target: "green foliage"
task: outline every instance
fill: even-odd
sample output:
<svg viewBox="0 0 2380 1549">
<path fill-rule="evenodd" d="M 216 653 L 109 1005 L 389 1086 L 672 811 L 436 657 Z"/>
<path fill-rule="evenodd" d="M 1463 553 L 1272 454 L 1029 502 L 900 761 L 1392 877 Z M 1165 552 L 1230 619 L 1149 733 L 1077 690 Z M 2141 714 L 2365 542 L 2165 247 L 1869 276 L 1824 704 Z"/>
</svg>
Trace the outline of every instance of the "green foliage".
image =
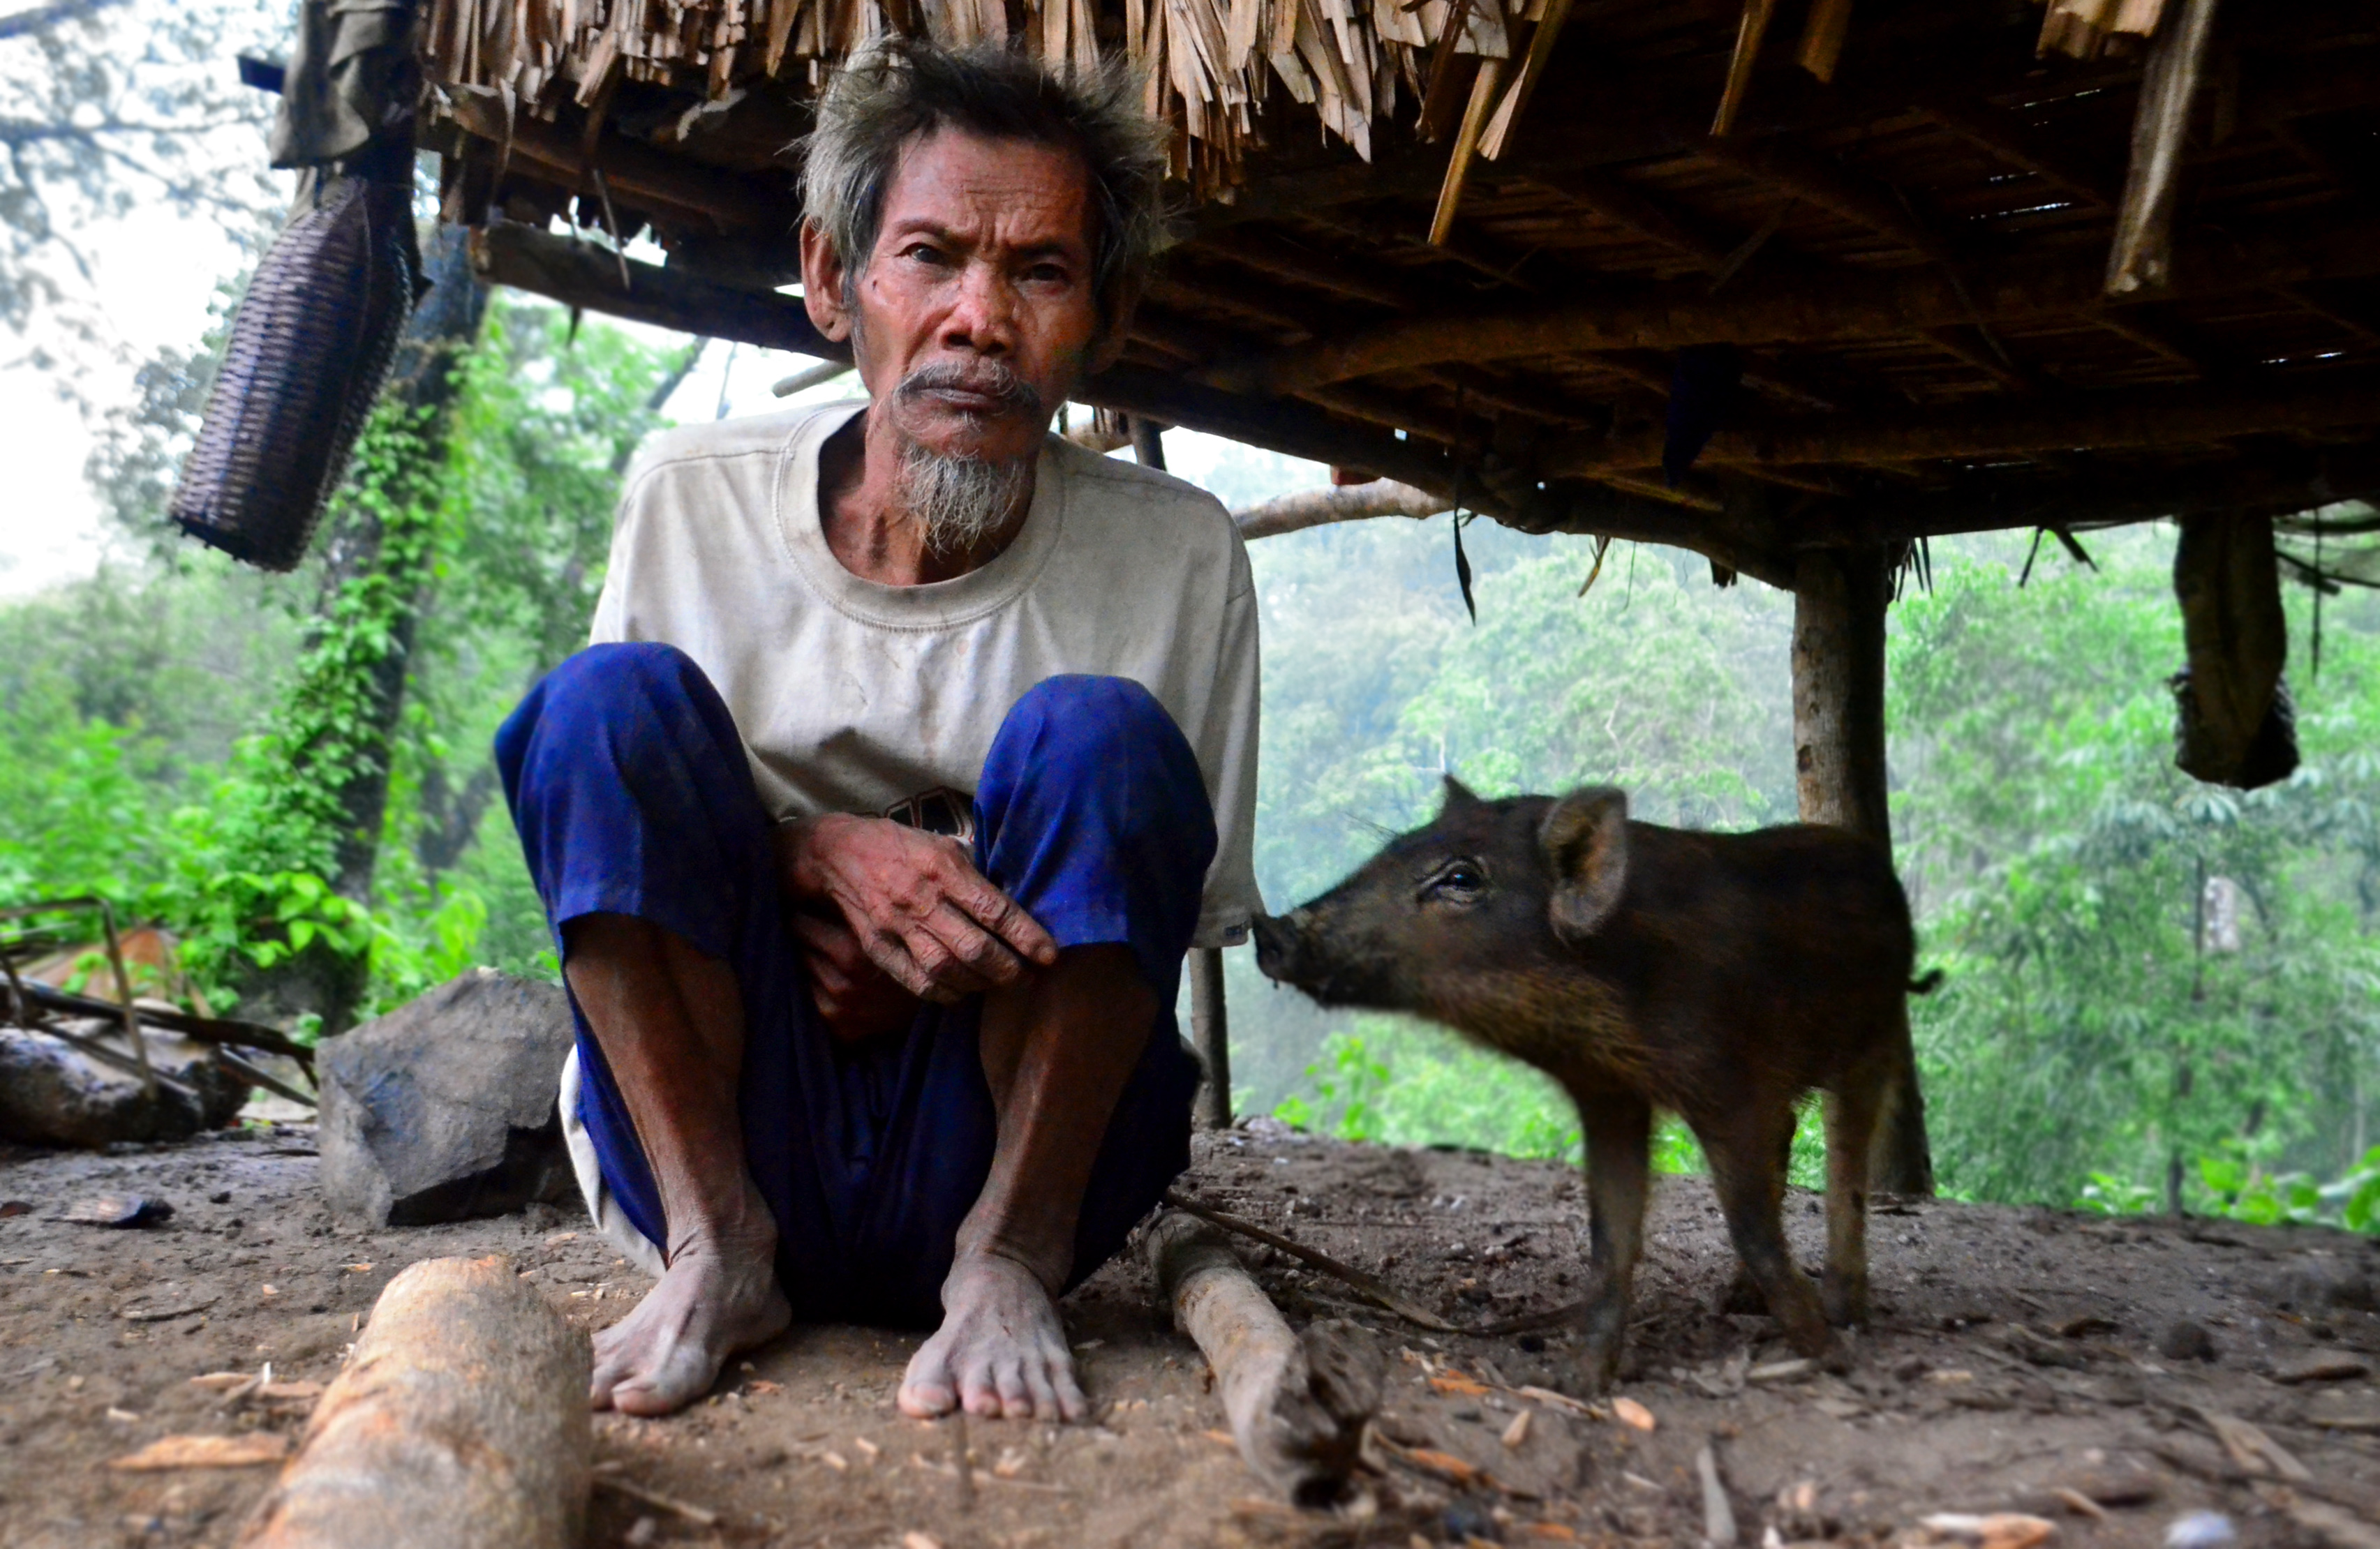
<svg viewBox="0 0 2380 1549">
<path fill-rule="evenodd" d="M 1275 1107 L 1274 1116 L 1292 1125 L 1342 1139 L 1402 1144 L 1448 1144 L 1531 1157 L 1578 1157 L 1579 1131 L 1570 1100 L 1548 1077 L 1500 1057 L 1464 1044 L 1450 1034 L 1395 1017 L 1365 1016 L 1353 1031 L 1332 1033 L 1307 1071 L 1314 1096 L 1292 1095 Z"/>
<path fill-rule="evenodd" d="M 495 725 L 533 681 L 582 640 L 601 580 L 618 482 L 637 442 L 662 420 L 651 400 L 688 362 L 593 323 L 573 340 L 558 309 L 498 302 L 468 357 L 440 457 L 425 458 L 420 429 L 383 405 L 370 422 L 327 539 L 374 524 L 383 562 L 323 591 L 319 564 L 290 577 L 262 577 L 204 552 L 158 540 L 148 561 L 0 609 L 0 903 L 94 891 L 114 901 L 121 917 L 164 922 L 181 939 L 185 966 L 219 1009 L 251 971 L 310 950 L 369 959 L 368 1015 L 481 962 L 552 977 L 557 972 L 538 903 L 495 791 L 490 743 Z M 128 522 L 156 522 L 169 468 L 191 429 L 189 383 L 205 370 L 176 365 L 152 412 L 124 421 L 94 466 Z M 359 904 L 329 886 L 345 817 L 334 793 L 366 759 L 393 765 L 373 896 Z M 406 624 L 416 626 L 405 715 L 393 745 L 379 744 L 370 696 Z"/>
</svg>

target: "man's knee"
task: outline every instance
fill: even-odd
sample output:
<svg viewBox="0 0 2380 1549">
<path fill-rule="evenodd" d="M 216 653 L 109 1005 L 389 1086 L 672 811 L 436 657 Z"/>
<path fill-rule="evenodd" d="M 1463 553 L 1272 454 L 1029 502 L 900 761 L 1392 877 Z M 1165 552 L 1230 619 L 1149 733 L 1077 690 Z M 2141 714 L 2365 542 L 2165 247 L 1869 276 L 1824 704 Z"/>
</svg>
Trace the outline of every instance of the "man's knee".
<svg viewBox="0 0 2380 1549">
<path fill-rule="evenodd" d="M 1018 727 L 1029 729 L 1035 763 L 1043 766 L 1131 778 L 1145 777 L 1174 784 L 1186 780 L 1203 794 L 1203 781 L 1186 738 L 1165 708 L 1148 689 L 1131 678 L 1066 673 L 1044 679 L 1026 692 L 1011 710 L 1004 731 Z"/>
<path fill-rule="evenodd" d="M 613 721 L 623 710 L 644 711 L 656 704 L 715 696 L 700 668 L 679 647 L 656 641 L 596 644 L 578 651 L 551 671 L 535 692 L 540 719 L 567 722 Z"/>
</svg>

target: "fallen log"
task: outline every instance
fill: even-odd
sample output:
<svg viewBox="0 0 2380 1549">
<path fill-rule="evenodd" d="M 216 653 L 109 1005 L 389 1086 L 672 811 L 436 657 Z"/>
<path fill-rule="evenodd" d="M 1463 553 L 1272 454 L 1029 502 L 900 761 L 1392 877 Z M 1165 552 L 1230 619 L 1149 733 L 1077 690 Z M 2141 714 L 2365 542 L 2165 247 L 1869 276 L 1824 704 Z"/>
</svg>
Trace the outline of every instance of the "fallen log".
<svg viewBox="0 0 2380 1549">
<path fill-rule="evenodd" d="M 1359 1458 L 1365 1427 L 1379 1403 L 1384 1364 L 1376 1345 L 1354 1325 L 1337 1320 L 1315 1324 L 1302 1338 L 1293 1332 L 1218 1229 L 1177 1210 L 1161 1216 L 1149 1230 L 1146 1251 L 1164 1303 L 1180 1329 L 1194 1338 L 1209 1363 L 1239 1451 L 1251 1470 L 1301 1507 L 1324 1507 L 1341 1498 Z"/>
<path fill-rule="evenodd" d="M 298 1454 L 257 1508 L 238 1541 L 243 1549 L 575 1549 L 582 1535 L 591 1479 L 589 1340 L 563 1320 L 502 1256 L 418 1262 L 389 1282 L 346 1368 L 316 1407 Z"/>
</svg>

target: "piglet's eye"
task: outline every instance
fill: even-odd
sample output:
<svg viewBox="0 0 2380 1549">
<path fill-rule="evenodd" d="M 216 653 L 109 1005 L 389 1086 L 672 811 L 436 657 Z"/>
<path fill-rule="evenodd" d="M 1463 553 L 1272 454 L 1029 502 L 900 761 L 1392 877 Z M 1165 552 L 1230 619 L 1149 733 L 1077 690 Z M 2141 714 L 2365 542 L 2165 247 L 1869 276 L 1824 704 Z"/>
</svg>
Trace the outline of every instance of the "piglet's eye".
<svg viewBox="0 0 2380 1549">
<path fill-rule="evenodd" d="M 1475 894 L 1486 888 L 1485 873 L 1476 864 L 1467 860 L 1458 860 L 1448 865 L 1434 876 L 1427 885 L 1427 891 L 1439 895 Z"/>
</svg>

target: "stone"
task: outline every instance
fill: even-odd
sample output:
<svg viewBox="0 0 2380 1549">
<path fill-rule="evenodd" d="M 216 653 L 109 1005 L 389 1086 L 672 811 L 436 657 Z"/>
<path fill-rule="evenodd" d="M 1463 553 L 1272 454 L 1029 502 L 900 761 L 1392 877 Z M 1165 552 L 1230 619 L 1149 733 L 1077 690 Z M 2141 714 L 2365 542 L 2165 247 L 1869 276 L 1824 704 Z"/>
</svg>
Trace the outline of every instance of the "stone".
<svg viewBox="0 0 2380 1549">
<path fill-rule="evenodd" d="M 94 1058 L 57 1037 L 19 1028 L 0 1028 L 0 1139 L 29 1144 L 99 1149 L 112 1144 L 180 1141 L 232 1122 L 248 1095 L 249 1084 L 214 1060 L 210 1047 L 180 1035 L 146 1027 L 142 1031 L 152 1067 L 163 1078 L 152 1101 L 139 1076 Z M 66 1029 L 124 1049 L 119 1023 L 69 1019 Z"/>
<path fill-rule="evenodd" d="M 2189 1318 L 2175 1320 L 2160 1336 L 2156 1347 L 2160 1354 L 2170 1360 L 2215 1361 L 2218 1355 L 2213 1336 L 2203 1324 Z"/>
<path fill-rule="evenodd" d="M 559 1203 L 576 1198 L 575 1181 L 561 1137 L 557 1098 L 561 1069 L 574 1039 L 573 1018 L 563 988 L 480 968 L 322 1045 L 316 1055 L 322 1076 L 319 1141 L 325 1203 L 349 1224 L 375 1227 L 421 1225 L 505 1214 L 538 1200 Z"/>
</svg>

